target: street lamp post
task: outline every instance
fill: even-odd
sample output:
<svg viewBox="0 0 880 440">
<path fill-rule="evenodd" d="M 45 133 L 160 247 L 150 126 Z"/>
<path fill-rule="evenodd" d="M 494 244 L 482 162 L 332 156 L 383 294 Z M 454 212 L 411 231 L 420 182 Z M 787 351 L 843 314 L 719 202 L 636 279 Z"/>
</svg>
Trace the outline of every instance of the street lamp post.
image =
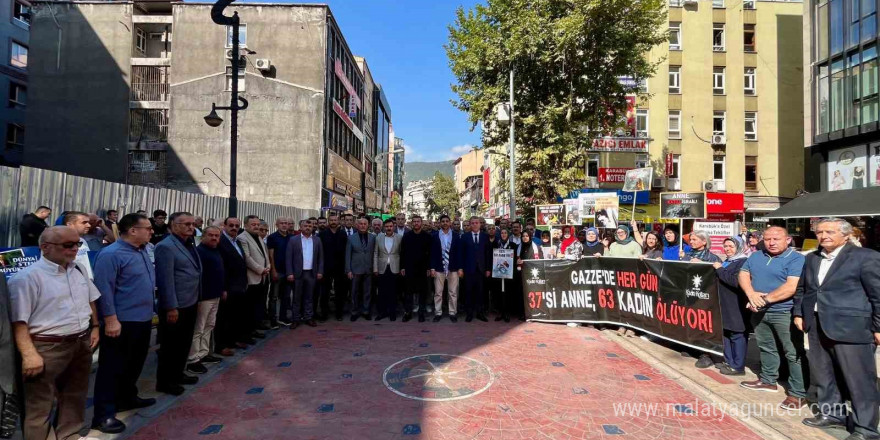
<svg viewBox="0 0 880 440">
<path fill-rule="evenodd" d="M 515 186 L 515 175 L 516 171 L 515 160 L 515 146 L 514 123 L 514 70 L 511 66 L 510 75 L 510 86 L 509 93 L 510 103 L 509 116 L 510 120 L 509 133 L 509 152 L 510 174 L 509 180 L 510 196 L 509 205 L 510 203 L 510 212 L 509 217 L 512 222 L 516 219 Z"/>
<path fill-rule="evenodd" d="M 244 98 L 239 96 L 238 83 L 239 78 L 240 46 L 239 36 L 240 20 L 236 10 L 231 17 L 223 15 L 224 9 L 236 0 L 219 0 L 212 6 L 211 17 L 214 22 L 219 25 L 232 27 L 232 57 L 231 61 L 232 77 L 230 103 L 229 107 L 219 107 L 213 102 L 211 113 L 204 117 L 207 124 L 212 127 L 217 127 L 224 121 L 217 115 L 216 110 L 230 110 L 231 116 L 230 163 L 230 174 L 229 217 L 237 217 L 237 171 L 238 111 L 248 108 L 248 101 Z"/>
</svg>

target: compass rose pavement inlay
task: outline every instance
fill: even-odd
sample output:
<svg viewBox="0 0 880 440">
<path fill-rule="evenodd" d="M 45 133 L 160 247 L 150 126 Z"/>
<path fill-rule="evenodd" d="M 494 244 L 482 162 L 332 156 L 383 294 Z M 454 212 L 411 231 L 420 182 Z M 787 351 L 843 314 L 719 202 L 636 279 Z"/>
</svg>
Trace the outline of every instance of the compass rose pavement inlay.
<svg viewBox="0 0 880 440">
<path fill-rule="evenodd" d="M 447 401 L 465 399 L 478 395 L 490 387 L 494 381 L 494 376 L 488 366 L 476 360 L 462 356 L 445 354 L 425 354 L 404 359 L 393 364 L 386 369 L 383 375 L 383 381 L 386 387 L 396 394 L 410 399 L 426 401 Z"/>
</svg>

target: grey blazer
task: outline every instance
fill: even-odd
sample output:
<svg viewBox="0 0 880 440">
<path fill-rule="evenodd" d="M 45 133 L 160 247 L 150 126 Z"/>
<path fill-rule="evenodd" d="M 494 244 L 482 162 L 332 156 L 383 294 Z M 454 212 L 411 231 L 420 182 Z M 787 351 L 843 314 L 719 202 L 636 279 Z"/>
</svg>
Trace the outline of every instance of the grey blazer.
<svg viewBox="0 0 880 440">
<path fill-rule="evenodd" d="M 199 300 L 201 292 L 201 262 L 197 252 L 191 253 L 176 236 L 170 234 L 157 244 L 154 252 L 155 258 L 157 293 L 160 309 L 167 310 L 188 307 L 194 305 Z"/>
<path fill-rule="evenodd" d="M 289 237 L 289 242 L 286 251 L 286 275 L 294 275 L 294 279 L 302 276 L 303 268 L 303 244 L 301 235 Z M 316 274 L 324 274 L 324 263 L 323 246 L 320 238 L 313 234 L 311 237 L 313 250 L 312 259 L 312 271 Z"/>
<path fill-rule="evenodd" d="M 397 275 L 400 271 L 400 258 L 402 235 L 396 233 L 391 237 L 393 241 L 390 253 L 386 250 L 385 241 L 386 236 L 384 233 L 376 237 L 376 243 L 374 251 L 374 263 L 373 272 L 384 273 L 386 266 L 390 265 L 391 272 Z"/>
<path fill-rule="evenodd" d="M 357 275 L 370 274 L 373 272 L 373 262 L 375 242 L 375 237 L 367 232 L 367 245 L 364 247 L 359 234 L 356 233 L 348 237 L 348 242 L 346 246 L 345 261 L 345 269 L 346 273 L 352 273 Z"/>
</svg>

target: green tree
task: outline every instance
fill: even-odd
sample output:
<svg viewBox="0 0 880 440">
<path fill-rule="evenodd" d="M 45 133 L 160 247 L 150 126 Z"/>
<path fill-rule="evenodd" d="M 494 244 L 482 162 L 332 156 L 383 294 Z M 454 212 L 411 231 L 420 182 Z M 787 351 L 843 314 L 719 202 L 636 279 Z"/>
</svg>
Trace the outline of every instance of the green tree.
<svg viewBox="0 0 880 440">
<path fill-rule="evenodd" d="M 483 147 L 501 146 L 508 141 L 508 131 L 497 123 L 495 105 L 509 101 L 509 71 L 514 70 L 517 202 L 520 206 L 554 202 L 556 197 L 580 186 L 584 175 L 584 156 L 594 137 L 610 132 L 619 127 L 626 111 L 625 95 L 638 94 L 638 81 L 654 75 L 658 62 L 650 62 L 648 52 L 666 39 L 666 0 L 488 0 L 471 10 L 458 9 L 455 23 L 449 26 L 449 41 L 445 47 L 457 82 L 451 88 L 459 97 L 452 105 L 467 113 L 473 127 L 483 121 Z M 632 77 L 635 82 L 621 81 L 619 77 Z M 498 164 L 506 170 L 508 164 L 498 159 Z"/>
<path fill-rule="evenodd" d="M 395 215 L 400 212 L 402 212 L 402 204 L 400 195 L 396 191 L 392 193 L 392 197 L 389 206 L 389 212 L 391 215 Z"/>
<path fill-rule="evenodd" d="M 450 176 L 437 172 L 433 175 L 431 187 L 426 192 L 425 197 L 427 201 L 427 207 L 428 215 L 432 217 L 444 214 L 452 216 L 459 210 L 460 198 L 453 180 Z"/>
</svg>

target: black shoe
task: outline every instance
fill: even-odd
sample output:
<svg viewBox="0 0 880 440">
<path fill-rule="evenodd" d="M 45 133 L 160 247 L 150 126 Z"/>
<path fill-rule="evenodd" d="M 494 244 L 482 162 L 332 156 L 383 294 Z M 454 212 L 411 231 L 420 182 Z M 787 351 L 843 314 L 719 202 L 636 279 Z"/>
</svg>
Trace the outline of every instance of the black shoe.
<svg viewBox="0 0 880 440">
<path fill-rule="evenodd" d="M 290 325 L 290 329 L 293 330 L 297 328 L 300 324 L 299 322 L 294 322 Z"/>
<path fill-rule="evenodd" d="M 208 371 L 206 367 L 200 362 L 198 362 L 187 365 L 186 370 L 188 372 L 196 374 L 204 374 Z"/>
<path fill-rule="evenodd" d="M 396 321 L 397 319 L 396 315 L 391 315 L 389 319 L 391 321 Z"/>
<path fill-rule="evenodd" d="M 180 385 L 156 385 L 156 391 L 162 393 L 178 396 L 182 395 L 186 390 Z"/>
<path fill-rule="evenodd" d="M 363 315 L 363 318 L 368 321 L 370 321 L 372 320 L 372 316 L 370 314 L 367 314 Z"/>
<path fill-rule="evenodd" d="M 440 316 L 435 316 L 432 320 L 432 322 L 436 323 L 441 321 L 442 317 Z"/>
<path fill-rule="evenodd" d="M 266 336 L 265 333 L 258 331 L 256 331 L 251 334 L 252 338 L 263 339 L 265 339 Z"/>
<path fill-rule="evenodd" d="M 421 322 L 419 323 L 425 322 L 426 318 L 424 313 L 419 313 L 418 318 L 418 322 Z"/>
<path fill-rule="evenodd" d="M 473 315 L 470 315 L 470 314 L 466 316 L 465 322 L 472 322 L 473 318 Z"/>
<path fill-rule="evenodd" d="M 280 328 L 280 326 L 278 322 L 274 322 L 270 324 L 269 329 L 272 330 L 276 330 Z"/>
<path fill-rule="evenodd" d="M 402 322 L 407 322 L 411 320 L 412 318 L 412 314 L 409 312 L 403 314 Z"/>
<path fill-rule="evenodd" d="M 723 364 L 719 369 L 720 374 L 724 375 L 737 376 L 744 376 L 746 371 L 742 370 L 737 370 L 726 364 Z"/>
<path fill-rule="evenodd" d="M 358 318 L 360 316 L 355 313 L 353 313 L 352 315 L 351 313 L 350 320 L 351 322 L 355 322 Z"/>
<path fill-rule="evenodd" d="M 503 319 L 505 323 L 509 323 L 510 322 L 510 318 L 507 316 L 503 316 Z"/>
<path fill-rule="evenodd" d="M 375 317 L 375 321 L 379 321 L 386 318 L 386 316 L 381 314 L 380 314 Z"/>
<path fill-rule="evenodd" d="M 341 315 L 336 315 L 336 321 L 343 321 L 343 316 Z"/>
<path fill-rule="evenodd" d="M 199 380 L 198 377 L 193 376 L 189 376 L 185 374 L 184 374 L 179 381 L 178 381 L 180 385 L 192 385 L 197 384 Z"/>
<path fill-rule="evenodd" d="M 113 417 L 111 417 L 101 421 L 93 420 L 91 428 L 107 434 L 115 434 L 123 432 L 126 428 L 125 424 L 119 420 Z"/>
<path fill-rule="evenodd" d="M 242 341 L 242 342 L 247 345 L 255 345 L 257 341 L 253 338 L 248 338 Z"/>
<path fill-rule="evenodd" d="M 457 316 L 453 315 L 452 314 L 449 318 L 451 322 L 456 323 L 458 319 L 457 320 Z"/>
<path fill-rule="evenodd" d="M 278 322 L 279 325 L 282 326 L 288 326 L 292 323 L 287 321 L 279 319 Z"/>
<path fill-rule="evenodd" d="M 327 321 L 328 320 L 328 316 L 326 314 L 322 314 L 317 317 L 317 320 L 322 323 Z"/>
<path fill-rule="evenodd" d="M 480 313 L 476 315 L 476 317 L 477 319 L 484 322 L 488 322 L 488 319 L 484 314 Z"/>
<path fill-rule="evenodd" d="M 519 316 L 518 319 L 519 321 L 524 322 L 526 321 L 526 317 L 524 316 Z"/>
<path fill-rule="evenodd" d="M 306 321 L 306 325 L 310 326 L 311 327 L 316 327 L 317 325 L 317 324 L 314 319 L 309 319 L 311 320 Z"/>
<path fill-rule="evenodd" d="M 820 428 L 845 427 L 844 422 L 825 415 L 820 414 L 812 418 L 807 418 L 802 420 L 802 423 L 807 426 L 815 428 Z"/>
<path fill-rule="evenodd" d="M 270 330 L 270 326 L 268 326 L 264 324 L 260 324 L 257 328 L 258 331 L 265 331 Z"/>
<path fill-rule="evenodd" d="M 502 320 L 503 318 L 504 320 L 503 316 L 499 315 L 500 316 L 495 316 L 497 317 L 493 320 L 496 322 L 498 322 Z"/>
<path fill-rule="evenodd" d="M 699 369 L 705 369 L 714 366 L 714 363 L 711 358 L 708 354 L 702 354 L 695 363 L 695 367 Z"/>
<path fill-rule="evenodd" d="M 209 354 L 202 358 L 201 361 L 204 364 L 211 364 L 218 363 L 222 362 L 222 358 L 217 357 Z"/>
<path fill-rule="evenodd" d="M 132 401 L 124 403 L 116 404 L 116 412 L 122 412 L 137 409 L 148 407 L 153 405 L 157 402 L 155 398 L 148 398 L 144 399 L 136 396 Z"/>
</svg>

